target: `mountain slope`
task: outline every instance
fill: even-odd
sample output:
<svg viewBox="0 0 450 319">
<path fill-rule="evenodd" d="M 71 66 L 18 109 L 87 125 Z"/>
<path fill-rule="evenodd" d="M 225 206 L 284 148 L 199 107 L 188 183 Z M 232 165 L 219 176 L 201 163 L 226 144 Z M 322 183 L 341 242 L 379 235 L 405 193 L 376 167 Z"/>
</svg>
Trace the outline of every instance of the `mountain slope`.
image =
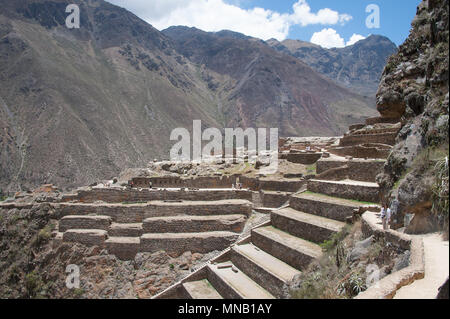
<svg viewBox="0 0 450 319">
<path fill-rule="evenodd" d="M 357 93 L 369 96 L 374 96 L 377 90 L 381 74 L 388 58 L 397 51 L 396 45 L 386 37 L 377 35 L 372 35 L 367 38 L 344 48 L 338 48 L 326 49 L 314 44 L 297 40 L 286 40 L 282 42 L 272 39 L 267 41 L 267 44 L 277 50 L 291 55 L 300 59 L 317 71 L 335 81 L 339 84 L 351 89 Z"/>
<path fill-rule="evenodd" d="M 10 185 L 30 186 L 47 182 L 63 185 L 78 185 L 88 183 L 100 178 L 110 178 L 126 167 L 142 166 L 155 157 L 168 153 L 170 131 L 176 127 L 188 127 L 192 125 L 191 118 L 201 118 L 207 125 L 218 126 L 216 110 L 211 107 L 212 103 L 206 84 L 195 74 L 196 70 L 170 47 L 170 41 L 155 29 L 128 12 L 102 1 L 94 1 L 92 6 L 83 1 L 75 1 L 81 5 L 82 29 L 70 30 L 61 25 L 55 26 L 48 21 L 54 21 L 53 9 L 63 13 L 68 1 L 27 1 L 13 2 L 1 0 L 0 83 L 1 110 L 9 116 L 1 116 L 1 155 L 0 188 Z M 62 19 L 55 23 L 64 23 Z"/>
<path fill-rule="evenodd" d="M 188 42 L 204 41 L 201 52 L 188 53 L 189 47 L 180 46 L 178 39 L 169 37 L 127 11 L 102 0 L 0 0 L 0 189 L 8 191 L 32 187 L 44 183 L 52 183 L 65 187 L 88 184 L 100 179 L 111 178 L 127 167 L 142 167 L 155 158 L 167 158 L 171 147 L 170 132 L 177 127 L 191 128 L 193 119 L 201 119 L 204 127 L 221 127 L 233 125 L 245 127 L 280 127 L 280 135 L 330 135 L 341 134 L 347 126 L 375 113 L 368 101 L 336 85 L 293 57 L 275 51 L 260 41 L 228 32 L 223 32 L 210 38 L 186 38 Z M 66 5 L 77 3 L 81 10 L 81 28 L 69 30 L 65 27 Z"/>
<path fill-rule="evenodd" d="M 334 135 L 344 133 L 348 124 L 356 122 L 362 118 L 375 114 L 370 106 L 370 100 L 354 94 L 315 72 L 309 67 L 297 59 L 268 47 L 265 43 L 257 39 L 239 36 L 231 32 L 208 33 L 194 28 L 180 27 L 172 27 L 162 32 L 176 42 L 176 49 L 192 62 L 205 67 L 219 74 L 230 77 L 236 84 L 225 87 L 232 90 L 223 106 L 225 125 L 239 125 L 245 127 L 255 125 L 259 127 L 279 127 L 281 135 Z"/>
</svg>

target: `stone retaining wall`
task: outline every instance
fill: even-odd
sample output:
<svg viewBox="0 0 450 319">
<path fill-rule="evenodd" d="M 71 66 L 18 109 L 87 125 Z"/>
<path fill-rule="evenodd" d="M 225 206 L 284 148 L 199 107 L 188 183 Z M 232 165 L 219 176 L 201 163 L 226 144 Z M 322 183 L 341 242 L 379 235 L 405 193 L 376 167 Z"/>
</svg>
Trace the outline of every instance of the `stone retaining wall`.
<svg viewBox="0 0 450 319">
<path fill-rule="evenodd" d="M 365 158 L 380 159 L 384 159 L 388 157 L 391 149 L 377 147 L 375 146 L 370 146 L 356 145 L 354 146 L 336 147 L 328 149 L 329 152 L 335 155 L 344 157 L 349 156 L 356 158 Z"/>
<path fill-rule="evenodd" d="M 174 190 L 126 189 L 110 188 L 98 188 L 100 189 L 81 190 L 76 194 L 72 194 L 64 195 L 61 201 L 64 202 L 76 201 L 86 203 L 92 203 L 97 201 L 101 201 L 109 203 L 136 202 L 145 202 L 159 200 L 178 200 L 201 201 L 211 201 L 229 199 L 242 199 L 251 201 L 252 197 L 252 192 L 245 190 L 186 190 L 188 191 Z"/>
<path fill-rule="evenodd" d="M 152 202 L 144 204 L 125 205 L 117 204 L 108 204 L 104 205 L 98 204 L 67 204 L 63 203 L 54 205 L 58 215 L 62 217 L 70 215 L 84 215 L 93 214 L 110 216 L 115 223 L 141 223 L 144 219 L 152 217 L 161 217 L 193 215 L 217 215 L 224 214 L 228 215 L 237 214 L 250 215 L 252 210 L 252 206 L 251 202 L 244 200 L 238 201 L 213 201 L 201 203 L 193 202 Z"/>
<path fill-rule="evenodd" d="M 371 143 L 385 144 L 390 145 L 394 145 L 397 133 L 387 133 L 383 134 L 374 134 L 356 135 L 352 135 L 344 136 L 340 141 L 340 146 L 351 146 L 360 144 Z"/>
<path fill-rule="evenodd" d="M 292 152 L 287 155 L 287 159 L 289 162 L 306 165 L 311 165 L 315 163 L 322 157 L 322 153 L 307 153 L 309 152 L 292 153 Z"/>
<path fill-rule="evenodd" d="M 140 250 L 143 252 L 156 252 L 161 250 L 165 251 L 172 256 L 178 256 L 189 250 L 194 253 L 207 253 L 213 251 L 221 251 L 228 247 L 238 239 L 239 235 L 240 234 L 223 232 L 216 232 L 214 233 L 197 233 L 193 235 L 186 236 L 186 234 L 170 234 L 171 236 L 167 236 L 167 234 L 144 234 L 141 238 L 141 245 Z"/>
<path fill-rule="evenodd" d="M 372 125 L 380 123 L 396 124 L 396 123 L 400 122 L 400 119 L 398 118 L 392 118 L 376 117 L 372 117 L 374 118 L 370 118 L 366 119 L 365 124 L 368 125 Z"/>
<path fill-rule="evenodd" d="M 66 231 L 63 235 L 63 242 L 77 242 L 83 244 L 87 246 L 94 246 L 105 247 L 105 240 L 108 238 L 107 231 L 103 230 L 84 230 L 73 229 Z"/>
<path fill-rule="evenodd" d="M 183 187 L 190 188 L 232 188 L 232 184 L 236 184 L 238 176 L 222 176 L 200 177 L 190 178 L 176 177 L 153 177 L 149 178 L 143 177 L 138 177 L 132 178 L 131 182 L 133 182 L 133 187 L 149 188 L 150 182 L 152 185 L 152 187 L 167 188 L 179 188 Z"/>
<path fill-rule="evenodd" d="M 347 178 L 352 180 L 370 182 L 376 182 L 376 176 L 381 173 L 385 164 L 385 160 L 374 161 L 376 160 L 370 160 L 366 161 L 362 160 L 336 161 L 328 161 L 322 160 L 317 162 L 317 173 L 320 176 L 316 179 L 342 180 Z M 330 171 L 331 170 L 345 167 L 345 169 Z M 328 171 L 328 175 L 321 175 Z"/>
<path fill-rule="evenodd" d="M 243 215 L 224 215 L 222 216 L 191 216 L 161 217 L 148 218 L 144 220 L 143 225 L 144 233 L 192 233 L 216 231 L 226 231 L 240 233 L 243 231 L 245 224 L 247 218 Z"/>
<path fill-rule="evenodd" d="M 301 211 L 309 212 L 316 215 L 335 220 L 339 221 L 344 222 L 353 215 L 353 211 L 359 208 L 359 204 L 355 202 L 356 203 L 350 203 L 347 205 L 330 203 L 325 201 L 313 200 L 292 196 L 290 199 L 290 207 L 296 210 Z"/>
<path fill-rule="evenodd" d="M 263 206 L 269 208 L 278 208 L 282 206 L 288 201 L 289 201 L 289 198 L 292 193 L 272 192 L 265 192 L 262 194 L 262 198 Z"/>
<path fill-rule="evenodd" d="M 384 231 L 373 222 L 373 218 L 368 214 L 373 214 L 375 213 L 366 212 L 362 217 L 362 226 L 363 234 L 367 237 L 374 235 L 377 239 L 382 238 L 386 241 L 402 248 L 410 250 L 410 262 L 409 266 L 387 276 L 378 282 L 378 284 L 371 287 L 358 295 L 355 299 L 392 299 L 400 288 L 410 284 L 416 280 L 425 278 L 424 244 L 422 239 L 418 237 L 414 237 L 391 230 Z"/>
<path fill-rule="evenodd" d="M 64 232 L 69 229 L 91 229 L 108 230 L 110 226 L 112 221 L 111 217 L 107 216 L 64 216 L 59 222 L 59 232 Z"/>
<path fill-rule="evenodd" d="M 307 184 L 305 180 L 286 180 L 282 181 L 266 180 L 261 180 L 261 179 L 242 176 L 240 180 L 244 187 L 254 191 L 264 190 L 265 191 L 272 191 L 289 192 L 293 193 L 297 191 Z"/>
<path fill-rule="evenodd" d="M 310 180 L 308 183 L 308 191 L 316 193 L 324 194 L 329 196 L 336 197 L 353 200 L 375 203 L 379 203 L 379 188 L 377 187 L 339 183 L 340 182 L 332 183 L 325 183 L 325 181 L 314 180 Z"/>
</svg>

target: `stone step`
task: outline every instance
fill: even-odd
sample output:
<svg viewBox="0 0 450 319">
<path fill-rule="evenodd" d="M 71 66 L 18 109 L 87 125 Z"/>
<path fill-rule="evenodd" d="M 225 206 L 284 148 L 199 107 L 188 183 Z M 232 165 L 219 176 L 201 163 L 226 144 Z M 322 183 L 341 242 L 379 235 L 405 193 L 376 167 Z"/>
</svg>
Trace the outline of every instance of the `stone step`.
<svg viewBox="0 0 450 319">
<path fill-rule="evenodd" d="M 202 253 L 206 253 L 217 250 L 220 251 L 228 247 L 238 239 L 239 234 L 230 232 L 218 231 L 211 232 L 189 233 L 167 233 L 145 234 L 141 237 L 141 252 L 156 252 L 162 250 L 173 256 L 178 256 L 187 251 Z"/>
<path fill-rule="evenodd" d="M 300 194 L 294 195 L 290 199 L 290 207 L 296 210 L 339 221 L 345 222 L 347 218 L 352 216 L 354 210 L 359 208 L 362 204 L 355 201 L 348 200 L 310 192 L 305 192 Z"/>
<path fill-rule="evenodd" d="M 138 252 L 140 251 L 140 237 L 109 237 L 105 242 L 106 248 L 110 254 L 117 256 L 120 260 L 133 260 Z"/>
<path fill-rule="evenodd" d="M 191 299 L 205 299 L 203 300 L 212 299 L 224 299 L 214 288 L 207 279 L 191 282 L 183 283 L 182 286 L 185 291 L 187 297 Z"/>
<path fill-rule="evenodd" d="M 252 205 L 250 201 L 237 199 L 235 200 L 199 201 L 175 201 L 171 202 L 161 201 L 153 201 L 144 203 L 128 204 L 104 204 L 106 203 L 99 204 L 93 203 L 89 204 L 83 203 L 62 203 L 58 205 L 58 211 L 62 216 L 73 215 L 88 215 L 92 214 L 109 216 L 117 223 L 142 223 L 144 219 L 154 217 L 166 217 L 183 215 L 192 216 L 231 215 L 240 214 L 250 216 L 252 209 Z"/>
<path fill-rule="evenodd" d="M 292 208 L 285 208 L 283 209 L 272 212 L 271 217 L 271 222 L 274 227 L 293 235 L 315 243 L 322 243 L 327 240 L 329 240 L 332 235 L 338 233 L 345 225 L 345 223 L 311 214 L 307 214 Z"/>
<path fill-rule="evenodd" d="M 108 236 L 106 230 L 84 229 L 70 229 L 63 233 L 63 242 L 73 242 L 82 244 L 88 246 L 97 246 L 104 247 L 105 241 Z"/>
<path fill-rule="evenodd" d="M 143 235 L 143 224 L 141 223 L 112 223 L 108 231 L 108 235 L 112 237 L 139 237 Z"/>
<path fill-rule="evenodd" d="M 227 299 L 274 299 L 274 296 L 256 283 L 231 263 L 227 262 L 213 265 L 211 264 L 207 266 L 207 274 L 208 280 L 218 292 L 222 296 Z"/>
<path fill-rule="evenodd" d="M 317 166 L 317 174 L 327 175 L 333 177 L 332 180 L 348 179 L 358 181 L 371 182 L 375 182 L 377 175 L 382 172 L 382 170 L 385 164 L 385 160 L 377 160 L 373 159 L 369 160 L 363 159 L 358 159 L 348 160 L 340 158 L 335 158 L 331 159 L 327 159 L 318 161 Z M 330 170 L 342 168 L 343 167 L 347 167 L 346 172 L 347 177 L 343 178 L 339 178 L 341 174 L 342 174 L 340 170 L 336 170 L 336 177 Z"/>
<path fill-rule="evenodd" d="M 191 233 L 215 231 L 226 231 L 240 233 L 242 232 L 247 219 L 245 215 L 214 215 L 212 216 L 184 216 L 162 217 L 154 217 L 143 220 L 143 229 L 144 233 Z"/>
<path fill-rule="evenodd" d="M 67 216 L 60 219 L 59 224 L 59 231 L 64 232 L 70 229 L 93 229 L 108 230 L 112 221 L 111 217 L 107 216 L 103 216 L 99 215 L 95 216 L 75 215 Z"/>
<path fill-rule="evenodd" d="M 288 264 L 293 267 L 300 270 L 304 270 L 314 259 L 319 258 L 322 254 L 322 250 L 319 245 L 294 236 L 280 230 L 272 226 L 268 226 L 255 229 L 252 230 L 251 239 L 253 244 L 264 251 Z"/>
<path fill-rule="evenodd" d="M 375 203 L 379 202 L 379 185 L 376 183 L 356 181 L 351 180 L 339 181 L 317 180 L 309 180 L 307 186 L 307 190 L 311 192 L 324 194 L 330 196 L 367 202 Z"/>
<path fill-rule="evenodd" d="M 301 272 L 262 250 L 252 244 L 234 245 L 231 254 L 231 260 L 236 267 L 243 270 L 247 276 L 253 280 L 276 297 L 281 298 L 283 294 L 283 286 Z"/>
</svg>

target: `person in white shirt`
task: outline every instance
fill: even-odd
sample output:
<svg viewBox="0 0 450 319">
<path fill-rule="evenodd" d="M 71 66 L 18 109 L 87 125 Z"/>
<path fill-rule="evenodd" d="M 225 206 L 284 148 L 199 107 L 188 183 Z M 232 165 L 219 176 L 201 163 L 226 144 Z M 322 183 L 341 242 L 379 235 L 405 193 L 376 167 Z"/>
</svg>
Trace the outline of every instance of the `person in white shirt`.
<svg viewBox="0 0 450 319">
<path fill-rule="evenodd" d="M 385 226 L 385 221 L 386 213 L 385 206 L 384 204 L 381 208 L 380 213 L 380 217 L 382 221 L 383 225 L 383 230 Z"/>
<path fill-rule="evenodd" d="M 389 229 L 389 224 L 391 216 L 391 211 L 387 204 L 385 204 L 382 208 L 380 212 L 383 226 L 384 231 Z"/>
</svg>

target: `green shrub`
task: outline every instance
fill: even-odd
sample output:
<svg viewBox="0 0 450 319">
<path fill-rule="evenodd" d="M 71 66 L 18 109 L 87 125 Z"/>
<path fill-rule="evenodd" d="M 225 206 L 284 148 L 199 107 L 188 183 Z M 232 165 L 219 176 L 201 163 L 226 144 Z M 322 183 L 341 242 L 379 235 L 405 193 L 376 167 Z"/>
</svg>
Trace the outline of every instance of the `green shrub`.
<svg viewBox="0 0 450 319">
<path fill-rule="evenodd" d="M 328 240 L 320 244 L 321 248 L 325 251 L 330 251 L 336 247 L 343 239 L 349 235 L 352 227 L 351 225 L 346 225 L 341 231 L 335 234 Z"/>
<path fill-rule="evenodd" d="M 45 286 L 40 276 L 34 271 L 30 273 L 28 273 L 25 277 L 25 286 L 27 294 L 29 298 L 34 298 L 38 297 L 38 294 L 42 291 Z"/>
<path fill-rule="evenodd" d="M 46 243 L 50 240 L 53 227 L 54 226 L 49 224 L 39 231 L 32 243 L 32 246 L 37 247 L 38 247 Z"/>
</svg>

